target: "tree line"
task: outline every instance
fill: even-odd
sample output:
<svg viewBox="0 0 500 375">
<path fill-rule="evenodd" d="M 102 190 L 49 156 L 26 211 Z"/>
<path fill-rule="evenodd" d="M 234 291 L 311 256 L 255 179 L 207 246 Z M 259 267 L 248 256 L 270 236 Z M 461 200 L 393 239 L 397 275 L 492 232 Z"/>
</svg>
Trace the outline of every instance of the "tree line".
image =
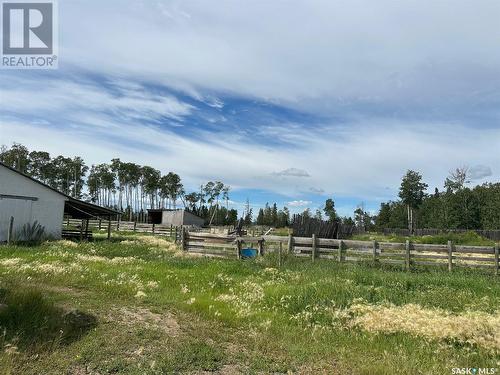
<svg viewBox="0 0 500 375">
<path fill-rule="evenodd" d="M 207 224 L 227 225 L 236 223 L 238 215 L 237 210 L 229 208 L 229 195 L 230 187 L 219 181 L 210 181 L 200 187 L 200 191 L 186 193 L 180 176 L 172 171 L 162 176 L 161 171 L 149 166 L 143 166 L 129 162 L 124 162 L 117 158 L 111 160 L 111 162 L 87 166 L 82 157 L 76 156 L 72 158 L 61 156 L 52 157 L 47 151 L 31 151 L 26 147 L 15 142 L 11 147 L 0 145 L 0 161 L 7 165 L 44 183 L 72 197 L 115 209 L 123 213 L 131 219 L 138 213 L 142 213 L 149 209 L 175 209 L 180 203 L 187 210 L 205 219 Z"/>
<path fill-rule="evenodd" d="M 486 183 L 477 186 L 471 187 L 470 171 L 468 167 L 460 167 L 451 172 L 444 182 L 442 191 L 435 187 L 434 193 L 427 193 L 428 184 L 424 182 L 421 174 L 415 171 L 410 170 L 403 176 L 399 192 L 399 200 L 382 203 L 378 214 L 371 225 L 377 229 L 390 228 L 408 228 L 411 232 L 417 228 L 491 230 L 500 229 L 500 183 Z"/>
</svg>

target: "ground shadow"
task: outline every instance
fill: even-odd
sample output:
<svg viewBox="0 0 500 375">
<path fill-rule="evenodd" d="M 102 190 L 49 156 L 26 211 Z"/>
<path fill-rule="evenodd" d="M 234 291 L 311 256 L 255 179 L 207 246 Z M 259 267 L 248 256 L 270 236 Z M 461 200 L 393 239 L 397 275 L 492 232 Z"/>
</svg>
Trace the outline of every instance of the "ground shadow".
<svg viewBox="0 0 500 375">
<path fill-rule="evenodd" d="M 0 328 L 4 333 L 3 340 L 7 343 L 12 343 L 21 349 L 34 346 L 52 348 L 62 345 L 66 345 L 79 339 L 89 331 L 97 326 L 97 317 L 78 310 L 68 311 L 58 307 L 43 297 L 39 291 L 33 290 L 22 290 L 0 289 Z"/>
</svg>

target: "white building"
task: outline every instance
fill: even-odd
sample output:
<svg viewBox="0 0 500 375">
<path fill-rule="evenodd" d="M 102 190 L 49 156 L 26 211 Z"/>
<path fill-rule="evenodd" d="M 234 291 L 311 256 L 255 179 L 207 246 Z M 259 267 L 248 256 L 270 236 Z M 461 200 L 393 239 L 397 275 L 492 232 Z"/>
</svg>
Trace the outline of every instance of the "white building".
<svg viewBox="0 0 500 375">
<path fill-rule="evenodd" d="M 204 225 L 204 219 L 197 216 L 189 212 L 182 209 L 175 210 L 163 209 L 148 209 L 149 223 L 166 225 L 181 226 L 195 226 L 200 227 Z"/>
<path fill-rule="evenodd" d="M 117 214 L 117 212 L 75 199 L 56 190 L 0 162 L 0 243 L 7 240 L 11 217 L 14 217 L 13 234 L 20 230 L 25 224 L 37 222 L 45 228 L 45 234 L 55 238 L 61 238 L 63 217 L 65 213 L 77 218 L 88 219 L 103 216 L 108 218 Z"/>
</svg>

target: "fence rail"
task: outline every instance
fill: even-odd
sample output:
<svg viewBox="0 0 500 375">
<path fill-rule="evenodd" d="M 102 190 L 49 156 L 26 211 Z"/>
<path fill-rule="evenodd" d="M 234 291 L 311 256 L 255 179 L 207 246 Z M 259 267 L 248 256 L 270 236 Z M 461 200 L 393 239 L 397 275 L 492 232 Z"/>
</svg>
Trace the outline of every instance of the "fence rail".
<svg viewBox="0 0 500 375">
<path fill-rule="evenodd" d="M 267 252 L 274 252 L 278 254 L 280 264 L 284 255 L 309 258 L 313 261 L 317 259 L 329 259 L 341 262 L 372 262 L 384 264 L 400 265 L 408 270 L 416 266 L 438 266 L 451 272 L 454 267 L 475 267 L 491 269 L 498 275 L 499 271 L 499 246 L 468 246 L 456 245 L 450 241 L 446 245 L 426 244 L 418 244 L 407 241 L 403 243 L 397 243 L 316 238 L 316 236 L 309 237 L 279 236 L 245 236 L 239 237 L 183 231 L 182 236 L 182 244 L 185 251 L 208 256 L 235 258 L 241 258 L 242 251 L 245 246 L 255 248 L 261 255 Z"/>
</svg>

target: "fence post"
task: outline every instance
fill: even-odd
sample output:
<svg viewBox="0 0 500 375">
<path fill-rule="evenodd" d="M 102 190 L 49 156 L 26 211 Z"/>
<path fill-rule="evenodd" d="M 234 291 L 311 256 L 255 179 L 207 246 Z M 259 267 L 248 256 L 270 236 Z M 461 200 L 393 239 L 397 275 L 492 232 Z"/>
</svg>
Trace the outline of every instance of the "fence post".
<svg viewBox="0 0 500 375">
<path fill-rule="evenodd" d="M 282 241 L 279 242 L 279 246 L 278 263 L 278 267 L 281 268 L 282 262 L 282 249 L 283 245 Z"/>
<path fill-rule="evenodd" d="M 410 271 L 411 261 L 411 252 L 410 254 L 411 245 L 409 240 L 406 240 L 405 248 L 406 250 L 406 255 L 405 260 L 406 270 Z"/>
<path fill-rule="evenodd" d="M 338 252 L 338 261 L 341 262 L 342 262 L 343 258 L 343 255 L 344 241 L 340 240 Z"/>
<path fill-rule="evenodd" d="M 452 241 L 448 241 L 448 271 L 451 272 L 452 272 L 453 260 L 453 246 L 454 246 Z"/>
<path fill-rule="evenodd" d="M 170 236 L 171 240 L 173 236 L 173 226 L 174 225 L 170 224 Z"/>
<path fill-rule="evenodd" d="M 287 250 L 288 254 L 291 254 L 293 251 L 293 235 L 290 233 L 288 237 L 288 243 Z"/>
<path fill-rule="evenodd" d="M 70 219 L 68 215 L 67 220 L 67 227 L 71 226 L 70 225 Z"/>
<path fill-rule="evenodd" d="M 178 239 L 177 240 L 178 234 L 178 228 L 176 225 L 175 230 L 175 237 L 174 242 L 177 243 Z"/>
<path fill-rule="evenodd" d="M 182 227 L 181 230 L 181 248 L 184 252 L 186 249 L 186 231 L 184 227 Z"/>
<path fill-rule="evenodd" d="M 11 216 L 9 221 L 9 225 L 7 235 L 7 244 L 10 244 L 12 240 L 13 230 L 14 218 L 15 217 Z"/>
<path fill-rule="evenodd" d="M 107 235 L 108 241 L 111 237 L 111 217 L 109 217 L 108 224 L 108 233 Z"/>
<path fill-rule="evenodd" d="M 312 236 L 312 260 L 314 263 L 317 254 L 316 253 L 316 234 L 313 233 Z"/>
<path fill-rule="evenodd" d="M 378 244 L 376 240 L 374 240 L 372 246 L 373 244 L 373 261 L 376 262 L 377 262 L 377 252 Z"/>
<path fill-rule="evenodd" d="M 120 225 L 120 219 L 122 218 L 118 218 L 117 223 L 117 231 L 119 231 Z"/>
<path fill-rule="evenodd" d="M 499 245 L 497 242 L 495 245 L 495 275 L 498 275 L 499 273 L 499 266 L 500 268 L 499 259 Z"/>
<path fill-rule="evenodd" d="M 152 233 L 155 234 L 155 223 L 153 223 L 152 226 Z"/>
<path fill-rule="evenodd" d="M 133 230 L 135 233 L 137 229 L 137 221 L 134 221 L 134 225 Z"/>
<path fill-rule="evenodd" d="M 259 256 L 263 256 L 264 254 L 264 241 L 266 240 L 262 239 L 258 241 L 258 246 Z"/>
<path fill-rule="evenodd" d="M 241 248 L 242 246 L 241 241 L 240 239 L 236 239 L 236 243 L 237 259 L 240 260 L 241 258 Z"/>
<path fill-rule="evenodd" d="M 84 241 L 83 240 L 83 233 L 84 223 L 84 219 L 82 219 L 80 227 L 80 242 Z"/>
</svg>

